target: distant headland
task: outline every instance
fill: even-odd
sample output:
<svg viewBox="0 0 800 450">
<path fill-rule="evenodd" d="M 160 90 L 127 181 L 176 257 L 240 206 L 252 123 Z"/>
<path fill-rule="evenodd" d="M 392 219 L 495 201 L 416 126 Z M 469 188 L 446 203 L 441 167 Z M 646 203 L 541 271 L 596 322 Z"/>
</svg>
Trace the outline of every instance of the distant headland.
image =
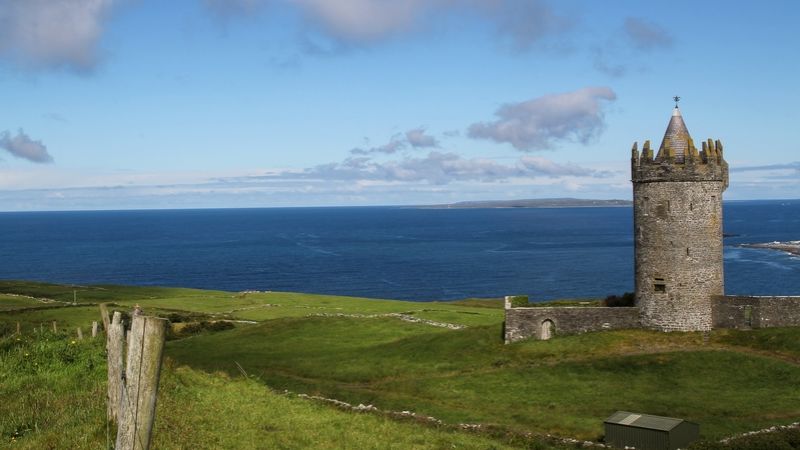
<svg viewBox="0 0 800 450">
<path fill-rule="evenodd" d="M 543 199 L 496 200 L 480 201 L 466 201 L 449 204 L 425 205 L 414 206 L 415 208 L 432 209 L 457 209 L 480 208 L 548 208 L 571 207 L 630 207 L 633 201 L 627 200 L 602 200 L 588 199 L 566 198 L 545 198 Z"/>
<path fill-rule="evenodd" d="M 800 256 L 800 241 L 794 241 L 780 242 L 774 241 L 776 242 L 765 243 L 743 244 L 739 245 L 742 247 L 749 248 L 759 248 L 777 250 L 785 252 L 793 255 Z"/>
</svg>

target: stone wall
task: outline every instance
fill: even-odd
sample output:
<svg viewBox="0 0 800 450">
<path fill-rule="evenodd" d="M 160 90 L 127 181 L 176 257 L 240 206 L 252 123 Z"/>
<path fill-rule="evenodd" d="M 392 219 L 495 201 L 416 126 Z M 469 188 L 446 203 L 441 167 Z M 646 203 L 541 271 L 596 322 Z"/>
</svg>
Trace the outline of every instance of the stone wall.
<svg viewBox="0 0 800 450">
<path fill-rule="evenodd" d="M 791 326 L 800 326 L 800 296 L 719 296 L 714 298 L 713 312 L 715 328 L 737 328 L 742 329 Z"/>
<path fill-rule="evenodd" d="M 635 307 L 518 307 L 505 309 L 504 339 L 506 343 L 514 342 L 524 339 L 533 337 L 539 340 L 548 333 L 546 329 L 548 325 L 542 326 L 549 320 L 550 333 L 554 335 L 576 334 L 593 331 L 636 328 L 640 327 L 639 309 Z"/>
</svg>

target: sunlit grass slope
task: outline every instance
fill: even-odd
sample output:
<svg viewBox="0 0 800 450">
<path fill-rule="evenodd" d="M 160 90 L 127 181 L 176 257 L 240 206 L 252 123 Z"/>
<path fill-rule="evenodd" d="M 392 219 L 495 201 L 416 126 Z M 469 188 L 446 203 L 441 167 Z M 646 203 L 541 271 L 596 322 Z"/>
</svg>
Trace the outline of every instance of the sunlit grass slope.
<svg viewBox="0 0 800 450">
<path fill-rule="evenodd" d="M 187 367 L 177 367 L 168 361 L 162 373 L 154 432 L 153 449 L 246 449 L 269 448 L 301 449 L 310 448 L 332 449 L 351 448 L 366 449 L 515 448 L 493 439 L 450 429 L 425 426 L 412 422 L 397 421 L 381 415 L 341 411 L 328 405 L 274 392 L 254 379 L 199 372 Z M 0 340 L 0 448 L 40 449 L 49 448 L 90 449 L 108 448 L 114 437 L 114 430 L 107 427 L 105 419 L 105 364 L 101 340 L 76 341 L 64 336 L 46 333 Z"/>
<path fill-rule="evenodd" d="M 618 409 L 685 418 L 700 423 L 703 437 L 714 438 L 800 420 L 800 329 L 769 329 L 749 331 L 718 330 L 711 333 L 661 333 L 638 330 L 613 331 L 502 345 L 502 310 L 498 300 L 470 300 L 462 302 L 409 302 L 276 292 L 236 293 L 187 289 L 116 287 L 80 287 L 0 282 L 0 292 L 46 297 L 69 302 L 77 295 L 78 305 L 65 308 L 0 312 L 0 330 L 10 331 L 18 320 L 26 330 L 57 320 L 66 329 L 88 326 L 97 316 L 95 303 L 108 302 L 125 311 L 137 303 L 149 314 L 188 313 L 210 320 L 232 320 L 237 328 L 168 342 L 166 353 L 180 365 L 237 378 L 241 367 L 256 380 L 252 386 L 325 396 L 356 404 L 372 404 L 383 410 L 410 411 L 438 418 L 451 425 L 480 423 L 502 432 L 547 434 L 596 440 L 602 437 L 602 420 Z M 10 306 L 18 297 L 0 295 L 0 309 L 8 297 Z"/>
</svg>

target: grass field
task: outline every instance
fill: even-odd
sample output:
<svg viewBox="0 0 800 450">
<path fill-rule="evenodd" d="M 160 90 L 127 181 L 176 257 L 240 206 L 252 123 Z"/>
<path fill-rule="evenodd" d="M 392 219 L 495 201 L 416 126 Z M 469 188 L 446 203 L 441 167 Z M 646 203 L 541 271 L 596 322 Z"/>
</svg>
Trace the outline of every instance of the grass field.
<svg viewBox="0 0 800 450">
<path fill-rule="evenodd" d="M 632 329 L 502 345 L 502 303 L 496 300 L 473 299 L 460 302 L 407 302 L 274 292 L 238 293 L 186 289 L 115 287 L 78 287 L 0 281 L 0 334 L 9 335 L 20 321 L 24 333 L 57 320 L 61 330 L 86 329 L 99 317 L 95 303 L 108 302 L 123 310 L 139 303 L 148 314 L 191 313 L 208 320 L 236 320 L 236 328 L 167 342 L 168 369 L 158 411 L 180 412 L 179 424 L 162 425 L 183 444 L 168 448 L 198 448 L 189 431 L 198 421 L 220 421 L 183 403 L 200 398 L 235 416 L 249 416 L 231 430 L 215 422 L 220 431 L 202 438 L 220 448 L 242 443 L 238 448 L 259 448 L 249 444 L 265 438 L 276 439 L 276 448 L 303 448 L 309 435 L 258 431 L 258 424 L 279 421 L 282 425 L 263 425 L 270 429 L 294 429 L 288 417 L 271 417 L 268 408 L 261 411 L 237 398 L 242 395 L 260 399 L 258 403 L 289 402 L 282 410 L 311 408 L 303 420 L 322 420 L 331 430 L 318 423 L 311 427 L 323 428 L 313 445 L 323 447 L 351 435 L 358 447 L 381 448 L 380 442 L 397 443 L 397 448 L 442 448 L 444 442 L 458 442 L 461 448 L 553 446 L 557 444 L 537 437 L 515 440 L 527 433 L 597 440 L 602 438 L 602 420 L 618 409 L 685 418 L 700 423 L 702 436 L 711 439 L 800 420 L 800 329 L 769 329 L 750 331 L 717 330 L 705 336 L 699 333 L 660 333 Z M 334 398 L 353 404 L 371 404 L 385 411 L 411 411 L 443 420 L 446 429 L 396 421 L 381 415 L 351 413 L 277 393 L 285 390 Z M 52 309 L 8 310 L 27 306 L 5 292 L 72 302 L 75 290 L 79 305 Z M 386 427 L 386 441 L 349 431 L 350 420 L 373 420 L 364 428 Z M 22 385 L 7 387 L 0 378 L 0 401 L 13 397 Z M 429 432 L 424 444 L 391 436 L 418 433 Z M 483 432 L 466 434 L 457 430 L 460 424 L 483 424 Z M 96 424 L 89 436 L 105 439 L 105 429 Z M 18 441 L 46 434 L 43 427 Z M 77 388 L 64 380 L 63 393 Z M 225 441 L 228 432 L 243 439 Z M 243 380 L 237 364 L 250 376 Z"/>
</svg>

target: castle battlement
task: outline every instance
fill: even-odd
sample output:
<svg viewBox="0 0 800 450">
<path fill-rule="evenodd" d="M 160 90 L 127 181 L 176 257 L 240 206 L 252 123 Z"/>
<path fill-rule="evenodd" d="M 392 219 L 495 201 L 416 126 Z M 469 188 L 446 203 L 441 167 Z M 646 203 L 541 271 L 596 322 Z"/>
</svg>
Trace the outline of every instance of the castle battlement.
<svg viewBox="0 0 800 450">
<path fill-rule="evenodd" d="M 723 144 L 718 140 L 714 141 L 710 139 L 702 142 L 702 148 L 699 152 L 692 139 L 688 136 L 685 141 L 681 141 L 683 152 L 677 153 L 673 146 L 674 140 L 666 138 L 659 151 L 655 156 L 649 140 L 645 141 L 641 153 L 638 149 L 638 142 L 634 143 L 632 148 L 631 167 L 632 181 L 636 183 L 683 181 L 721 181 L 726 189 L 728 185 L 728 165 L 723 156 Z"/>
</svg>

